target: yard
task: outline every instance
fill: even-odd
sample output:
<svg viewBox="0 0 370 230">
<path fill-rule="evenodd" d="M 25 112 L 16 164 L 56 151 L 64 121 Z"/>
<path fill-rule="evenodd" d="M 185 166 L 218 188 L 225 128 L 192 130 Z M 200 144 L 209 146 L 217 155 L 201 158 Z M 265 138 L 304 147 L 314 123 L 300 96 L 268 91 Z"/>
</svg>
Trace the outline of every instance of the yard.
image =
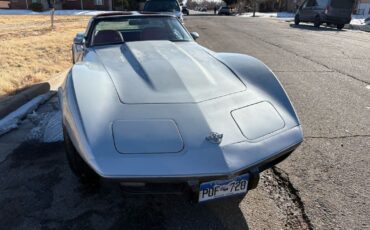
<svg viewBox="0 0 370 230">
<path fill-rule="evenodd" d="M 52 31 L 50 24 L 50 15 L 0 15 L 0 22 L 0 100 L 4 99 L 6 96 L 14 94 L 18 90 L 38 82 L 45 81 L 68 68 L 71 64 L 71 44 L 76 33 L 84 30 L 90 17 L 88 16 L 55 16 L 55 27 Z"/>
</svg>

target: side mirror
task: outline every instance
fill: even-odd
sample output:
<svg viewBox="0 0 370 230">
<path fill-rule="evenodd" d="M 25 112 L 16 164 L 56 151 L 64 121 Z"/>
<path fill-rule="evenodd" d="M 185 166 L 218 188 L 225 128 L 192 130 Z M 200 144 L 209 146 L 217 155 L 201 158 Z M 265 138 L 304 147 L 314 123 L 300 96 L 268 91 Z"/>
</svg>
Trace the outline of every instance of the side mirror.
<svg viewBox="0 0 370 230">
<path fill-rule="evenodd" d="M 196 40 L 200 37 L 198 33 L 196 32 L 192 32 L 190 33 L 193 39 Z"/>
<path fill-rule="evenodd" d="M 81 33 L 77 33 L 74 39 L 74 44 L 77 45 L 83 45 L 85 41 L 83 40 L 85 40 L 84 37 L 85 36 L 83 32 L 79 32 Z"/>
</svg>

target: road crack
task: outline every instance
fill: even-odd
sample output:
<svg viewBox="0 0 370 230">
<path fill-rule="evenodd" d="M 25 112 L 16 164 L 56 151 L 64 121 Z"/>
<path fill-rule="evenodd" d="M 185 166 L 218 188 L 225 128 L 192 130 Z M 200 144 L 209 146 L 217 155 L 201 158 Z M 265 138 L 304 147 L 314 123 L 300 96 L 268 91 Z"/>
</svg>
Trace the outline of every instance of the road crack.
<svg viewBox="0 0 370 230">
<path fill-rule="evenodd" d="M 303 58 L 312 62 L 318 65 L 320 65 L 328 69 L 336 72 L 348 77 L 366 84 L 370 84 L 370 82 L 368 81 L 363 80 L 354 76 L 337 69 L 338 68 L 331 68 L 331 67 L 327 65 L 314 60 L 313 59 L 306 56 L 299 55 L 299 54 L 286 49 L 283 47 L 279 45 L 272 42 L 267 41 L 263 39 L 259 38 L 262 41 L 268 44 L 276 47 L 281 49 L 298 57 Z"/>
<path fill-rule="evenodd" d="M 264 183 L 264 188 L 267 192 L 271 199 L 273 199 L 277 206 L 282 212 L 285 217 L 285 229 L 306 229 L 310 230 L 314 228 L 309 218 L 306 213 L 304 204 L 301 199 L 298 189 L 295 188 L 290 181 L 288 174 L 281 169 L 277 167 L 273 167 L 262 174 L 261 178 L 261 182 Z"/>
<path fill-rule="evenodd" d="M 370 137 L 370 135 L 365 134 L 363 135 L 355 135 L 333 136 L 332 137 L 328 136 L 306 136 L 303 138 L 308 139 L 341 139 L 352 138 L 363 137 L 367 138 L 365 137 Z"/>
</svg>

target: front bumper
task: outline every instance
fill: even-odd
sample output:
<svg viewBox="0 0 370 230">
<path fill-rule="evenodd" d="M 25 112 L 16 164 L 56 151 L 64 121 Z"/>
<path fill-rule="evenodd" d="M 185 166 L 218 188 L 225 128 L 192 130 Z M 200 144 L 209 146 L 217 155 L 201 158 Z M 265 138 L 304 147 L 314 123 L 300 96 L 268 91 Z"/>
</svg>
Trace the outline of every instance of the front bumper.
<svg viewBox="0 0 370 230">
<path fill-rule="evenodd" d="M 293 128 L 276 134 L 270 137 L 257 142 L 249 142 L 245 141 L 224 146 L 217 148 L 201 150 L 199 149 L 176 154 L 139 155 L 135 156 L 128 154 L 116 154 L 112 157 L 102 157 L 86 160 L 86 161 L 95 172 L 103 178 L 108 179 L 122 181 L 186 181 L 201 178 L 219 178 L 232 177 L 245 171 L 256 167 L 260 168 L 284 154 L 291 149 L 295 149 L 303 140 L 303 135 L 300 125 Z M 81 153 L 87 153 L 90 149 L 77 149 Z"/>
<path fill-rule="evenodd" d="M 346 17 L 348 18 L 342 17 L 337 17 L 329 16 L 324 14 L 323 16 L 322 14 L 322 21 L 326 23 L 339 24 L 346 24 L 350 23 L 351 19 L 351 17 Z"/>
<path fill-rule="evenodd" d="M 148 179 L 142 178 L 132 183 L 128 182 L 123 184 L 121 180 L 116 180 L 121 182 L 122 188 L 124 192 L 131 194 L 178 194 L 185 195 L 190 201 L 198 202 L 198 197 L 200 185 L 202 183 L 217 180 L 224 180 L 236 177 L 245 174 L 249 174 L 249 178 L 247 191 L 255 189 L 258 185 L 260 177 L 260 173 L 267 169 L 272 167 L 285 159 L 298 147 L 300 143 L 285 150 L 273 158 L 268 159 L 255 165 L 251 168 L 247 168 L 237 172 L 231 175 L 200 177 L 178 178 L 168 178 Z M 139 180 L 143 183 L 138 183 Z M 141 187 L 136 185 L 141 184 Z"/>
<path fill-rule="evenodd" d="M 286 159 L 301 143 L 300 142 L 286 149 L 270 158 L 264 160 L 248 167 L 229 173 L 214 175 L 205 175 L 173 176 L 148 177 L 108 177 L 100 176 L 103 180 L 120 182 L 147 183 L 189 183 L 187 182 L 196 183 L 201 183 L 209 181 L 218 180 L 229 179 L 247 173 L 252 175 L 252 177 L 257 175 L 265 170 L 270 168 Z"/>
</svg>

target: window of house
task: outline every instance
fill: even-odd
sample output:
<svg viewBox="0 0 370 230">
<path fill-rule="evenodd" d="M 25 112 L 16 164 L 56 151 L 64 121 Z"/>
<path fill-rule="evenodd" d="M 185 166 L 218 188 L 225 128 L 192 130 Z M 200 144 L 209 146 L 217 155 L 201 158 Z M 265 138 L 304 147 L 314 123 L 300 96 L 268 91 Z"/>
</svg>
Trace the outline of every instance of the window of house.
<svg viewBox="0 0 370 230">
<path fill-rule="evenodd" d="M 94 4 L 97 5 L 103 5 L 103 0 L 94 0 Z"/>
</svg>

